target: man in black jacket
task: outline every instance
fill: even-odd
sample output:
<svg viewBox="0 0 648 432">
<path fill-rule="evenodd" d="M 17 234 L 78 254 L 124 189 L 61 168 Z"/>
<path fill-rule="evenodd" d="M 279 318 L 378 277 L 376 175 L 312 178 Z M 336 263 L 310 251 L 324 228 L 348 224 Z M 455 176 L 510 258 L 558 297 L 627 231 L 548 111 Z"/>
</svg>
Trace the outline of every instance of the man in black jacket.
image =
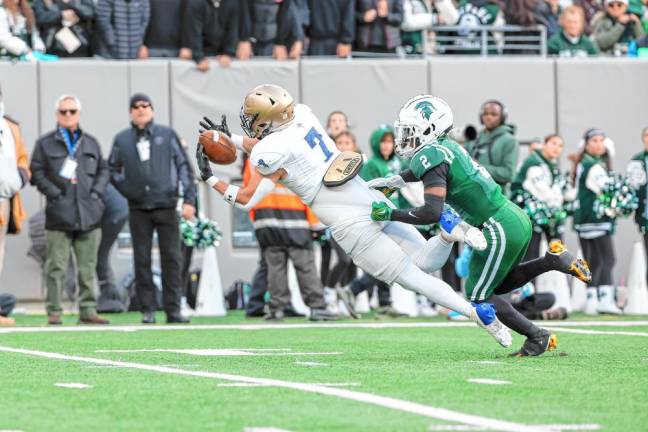
<svg viewBox="0 0 648 432">
<path fill-rule="evenodd" d="M 292 0 L 240 0 L 241 6 L 239 36 L 239 42 L 237 48 L 237 59 L 246 60 L 253 56 L 271 56 L 278 60 L 293 59 L 298 59 L 301 55 L 303 47 L 304 34 L 301 21 L 298 16 L 298 12 Z"/>
<path fill-rule="evenodd" d="M 99 227 L 104 208 L 101 198 L 109 180 L 109 172 L 96 139 L 79 128 L 81 104 L 76 97 L 63 94 L 56 103 L 57 128 L 37 140 L 33 153 L 30 167 L 32 174 L 31 182 L 47 199 L 46 209 L 47 255 L 45 267 L 47 295 L 46 304 L 49 325 L 61 324 L 61 313 L 60 296 L 65 282 L 71 247 L 75 254 L 78 270 L 80 324 L 105 324 L 109 322 L 96 314 L 96 276 L 95 271 L 100 234 Z"/>
<path fill-rule="evenodd" d="M 355 31 L 355 2 L 351 0 L 336 0 L 332 1 L 308 0 L 311 17 L 309 31 L 310 43 L 308 49 L 308 54 L 315 56 L 336 55 L 343 58 L 351 55 L 351 47 L 354 39 Z"/>
<path fill-rule="evenodd" d="M 223 0 L 216 2 L 209 0 L 187 0 L 187 7 L 184 18 L 184 34 L 183 38 L 192 52 L 192 56 L 196 63 L 199 70 L 206 71 L 210 68 L 208 56 L 216 56 L 221 67 L 228 67 L 236 53 L 236 46 L 239 35 L 239 23 L 240 9 L 239 0 Z"/>
<path fill-rule="evenodd" d="M 150 17 L 144 38 L 144 41 L 138 52 L 138 59 L 145 59 L 150 57 L 157 58 L 167 58 L 178 57 L 184 59 L 191 59 L 191 51 L 185 38 L 185 32 L 183 27 L 188 0 L 150 0 Z"/>
<path fill-rule="evenodd" d="M 112 183 L 129 202 L 129 222 L 133 245 L 136 288 L 143 314 L 142 322 L 146 324 L 156 323 L 154 312 L 156 308 L 155 291 L 151 268 L 151 252 L 154 229 L 158 234 L 161 263 L 164 307 L 167 317 L 167 323 L 186 323 L 190 321 L 180 314 L 181 284 L 181 254 L 178 216 L 176 210 L 179 195 L 178 182 L 182 185 L 184 200 L 182 208 L 182 217 L 189 220 L 195 216 L 196 190 L 188 160 L 176 133 L 173 129 L 153 123 L 154 110 L 150 98 L 143 94 L 134 94 L 130 101 L 131 126 L 115 136 L 109 162 Z"/>
</svg>

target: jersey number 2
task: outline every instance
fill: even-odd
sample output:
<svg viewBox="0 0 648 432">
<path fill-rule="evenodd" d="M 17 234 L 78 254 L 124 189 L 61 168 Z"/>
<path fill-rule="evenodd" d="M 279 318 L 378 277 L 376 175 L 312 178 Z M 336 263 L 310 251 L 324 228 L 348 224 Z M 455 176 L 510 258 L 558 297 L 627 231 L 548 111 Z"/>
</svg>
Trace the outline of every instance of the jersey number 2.
<svg viewBox="0 0 648 432">
<path fill-rule="evenodd" d="M 304 138 L 312 150 L 318 145 L 322 151 L 325 157 L 325 161 L 329 160 L 333 154 L 326 145 L 322 136 L 315 128 L 311 128 L 310 130 Z"/>
</svg>

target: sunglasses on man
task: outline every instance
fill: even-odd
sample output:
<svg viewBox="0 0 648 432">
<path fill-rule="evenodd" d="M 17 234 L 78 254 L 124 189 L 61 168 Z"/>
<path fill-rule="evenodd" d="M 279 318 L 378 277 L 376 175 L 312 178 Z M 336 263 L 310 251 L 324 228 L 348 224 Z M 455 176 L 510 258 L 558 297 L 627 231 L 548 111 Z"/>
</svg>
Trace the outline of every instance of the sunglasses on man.
<svg viewBox="0 0 648 432">
<path fill-rule="evenodd" d="M 145 109 L 151 106 L 149 103 L 141 103 L 139 104 L 135 104 L 131 106 L 131 109 Z"/>
<path fill-rule="evenodd" d="M 77 109 L 59 109 L 58 112 L 59 114 L 64 116 L 69 114 L 71 115 L 75 115 L 78 111 Z"/>
</svg>

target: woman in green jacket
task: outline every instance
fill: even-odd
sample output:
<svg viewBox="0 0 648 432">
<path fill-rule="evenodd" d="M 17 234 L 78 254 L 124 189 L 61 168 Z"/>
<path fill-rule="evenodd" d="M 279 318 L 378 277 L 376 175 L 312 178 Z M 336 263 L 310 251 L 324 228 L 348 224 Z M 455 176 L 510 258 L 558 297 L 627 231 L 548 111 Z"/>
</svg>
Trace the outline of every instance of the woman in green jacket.
<svg viewBox="0 0 648 432">
<path fill-rule="evenodd" d="M 615 219 L 605 215 L 598 215 L 595 210 L 595 204 L 597 197 L 603 190 L 609 179 L 610 165 L 603 158 L 606 151 L 605 143 L 606 134 L 601 129 L 590 129 L 585 132 L 583 139 L 586 144 L 576 160 L 576 168 L 573 174 L 574 187 L 577 191 L 574 215 L 574 228 L 578 235 L 584 257 L 588 262 L 592 271 L 592 279 L 588 286 L 585 313 L 589 315 L 594 315 L 598 313 L 620 313 L 615 301 L 615 289 L 612 278 L 612 271 L 615 264 L 615 255 L 612 237 L 615 230 Z"/>
<path fill-rule="evenodd" d="M 627 175 L 631 184 L 636 188 L 639 202 L 639 206 L 635 211 L 635 221 L 640 231 L 643 235 L 645 248 L 648 256 L 648 204 L 647 206 L 648 192 L 647 184 L 648 174 L 648 127 L 645 127 L 642 132 L 643 150 L 634 156 L 628 166 L 627 171 Z M 646 278 L 648 279 L 648 272 Z"/>
</svg>

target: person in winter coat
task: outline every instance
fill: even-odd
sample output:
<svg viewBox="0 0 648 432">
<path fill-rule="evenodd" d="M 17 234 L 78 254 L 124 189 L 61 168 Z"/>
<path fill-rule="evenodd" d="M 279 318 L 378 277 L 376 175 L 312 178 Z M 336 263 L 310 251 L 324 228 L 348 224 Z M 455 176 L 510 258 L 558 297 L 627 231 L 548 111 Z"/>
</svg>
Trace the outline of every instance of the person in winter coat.
<svg viewBox="0 0 648 432">
<path fill-rule="evenodd" d="M 539 0 L 536 5 L 534 12 L 535 22 L 545 27 L 547 31 L 547 38 L 550 38 L 560 30 L 559 22 L 559 18 L 562 12 L 561 7 L 558 0 Z"/>
<path fill-rule="evenodd" d="M 109 322 L 96 314 L 97 283 L 95 272 L 100 235 L 99 225 L 105 208 L 101 199 L 109 179 L 109 172 L 97 140 L 79 127 L 81 103 L 75 96 L 63 95 L 58 100 L 56 106 L 57 128 L 38 139 L 32 154 L 30 169 L 32 173 L 31 183 L 46 197 L 46 208 L 47 256 L 45 272 L 47 293 L 46 306 L 49 325 L 60 325 L 62 311 L 60 299 L 66 276 L 71 248 L 75 254 L 78 270 L 80 324 L 105 324 Z"/>
<path fill-rule="evenodd" d="M 332 1 L 308 0 L 308 7 L 310 15 L 308 31 L 309 40 L 308 55 L 316 56 L 333 55 L 343 58 L 347 57 L 351 55 L 352 44 L 355 38 L 355 18 L 354 1 L 350 0 L 336 0 Z"/>
<path fill-rule="evenodd" d="M 63 57 L 91 57 L 92 27 L 95 11 L 93 0 L 35 0 L 33 4 L 34 14 L 48 53 Z"/>
<path fill-rule="evenodd" d="M 435 25 L 453 25 L 459 17 L 457 8 L 451 0 L 436 0 L 434 3 L 429 0 L 406 0 L 403 4 L 403 21 L 401 26 L 402 34 L 402 44 L 407 54 L 422 54 L 423 50 L 425 33 L 424 30 L 429 30 Z"/>
<path fill-rule="evenodd" d="M 96 21 L 102 36 L 102 40 L 106 47 L 106 53 L 101 53 L 109 58 L 118 59 L 136 59 L 143 44 L 144 38 L 150 17 L 150 0 L 98 0 L 96 11 Z"/>
<path fill-rule="evenodd" d="M 628 0 L 605 0 L 605 7 L 606 13 L 594 21 L 594 27 L 593 38 L 602 53 L 620 55 L 625 53 L 629 41 L 639 39 L 645 34 L 640 19 L 637 15 L 628 12 Z"/>
<path fill-rule="evenodd" d="M 494 100 L 488 100 L 481 106 L 479 118 L 484 128 L 478 135 L 475 141 L 468 143 L 466 149 L 473 159 L 479 163 L 506 192 L 509 184 L 514 178 L 516 172 L 519 149 L 519 144 L 514 136 L 515 128 L 507 123 L 507 114 L 505 106 L 501 102 Z"/>
<path fill-rule="evenodd" d="M 191 50 L 188 46 L 185 24 L 188 5 L 188 0 L 150 0 L 150 17 L 143 43 L 138 52 L 138 59 L 155 58 L 174 58 L 191 59 L 192 55 Z"/>
<path fill-rule="evenodd" d="M 395 53 L 397 47 L 401 46 L 400 28 L 403 18 L 403 5 L 401 0 L 358 0 L 356 7 L 356 18 L 357 26 L 356 45 L 359 50 L 370 52 L 385 53 Z"/>
</svg>

